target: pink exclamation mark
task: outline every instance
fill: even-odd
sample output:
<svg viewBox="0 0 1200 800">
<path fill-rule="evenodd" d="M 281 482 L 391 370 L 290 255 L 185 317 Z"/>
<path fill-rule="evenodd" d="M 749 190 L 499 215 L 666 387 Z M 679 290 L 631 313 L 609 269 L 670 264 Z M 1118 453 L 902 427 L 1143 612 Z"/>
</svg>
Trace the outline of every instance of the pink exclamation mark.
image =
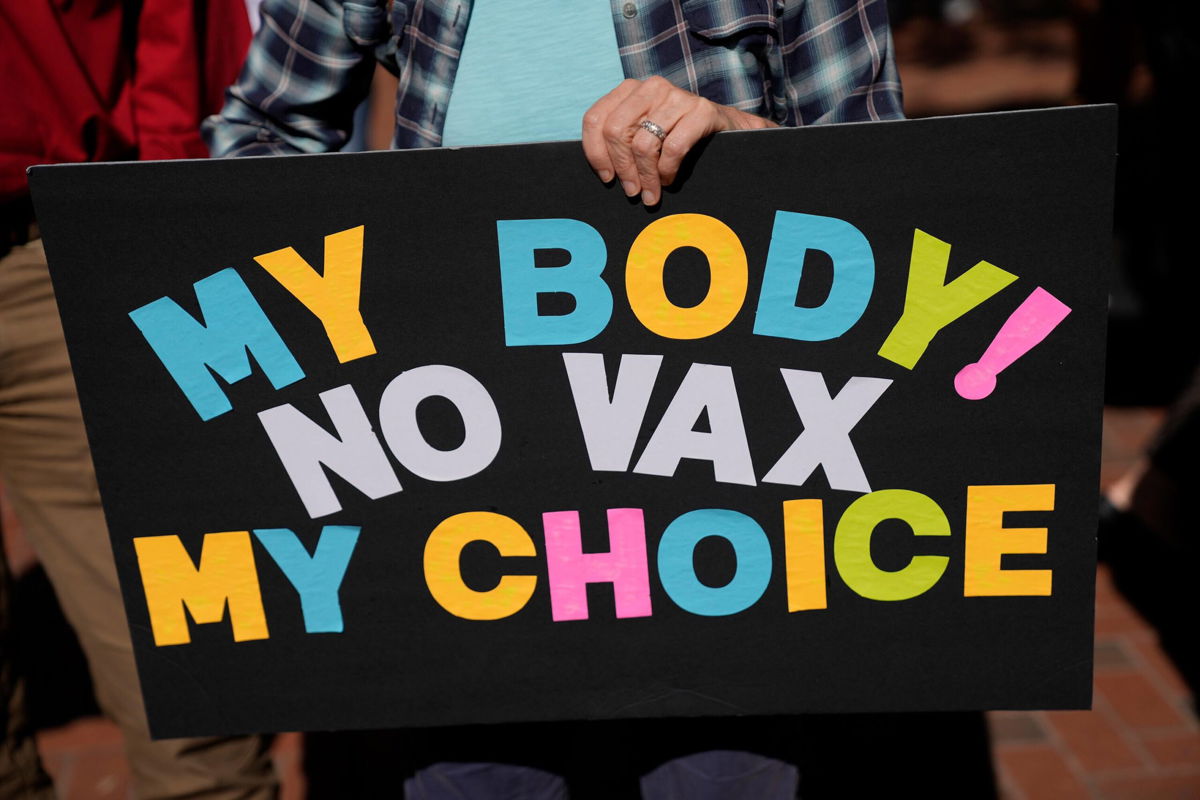
<svg viewBox="0 0 1200 800">
<path fill-rule="evenodd" d="M 976 400 L 989 396 L 996 386 L 996 376 L 1044 339 L 1069 314 L 1071 309 L 1041 287 L 1037 287 L 1009 317 L 979 360 L 962 368 L 955 377 L 954 383 L 957 393 L 965 399 Z"/>
</svg>

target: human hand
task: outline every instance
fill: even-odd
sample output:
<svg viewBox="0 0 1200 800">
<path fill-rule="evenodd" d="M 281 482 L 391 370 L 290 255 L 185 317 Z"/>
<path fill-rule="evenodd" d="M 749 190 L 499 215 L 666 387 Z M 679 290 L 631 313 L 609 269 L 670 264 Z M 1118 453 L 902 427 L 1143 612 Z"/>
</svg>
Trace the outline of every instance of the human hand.
<svg viewBox="0 0 1200 800">
<path fill-rule="evenodd" d="M 778 126 L 769 120 L 712 102 L 675 86 L 665 79 L 657 76 L 645 80 L 627 79 L 593 105 L 584 115 L 582 137 L 585 155 L 593 169 L 605 183 L 618 178 L 627 196 L 640 195 L 645 206 L 659 202 L 662 187 L 673 183 L 683 159 L 698 141 L 718 131 L 759 129 Z M 662 138 L 641 125 L 645 120 L 661 129 Z"/>
</svg>

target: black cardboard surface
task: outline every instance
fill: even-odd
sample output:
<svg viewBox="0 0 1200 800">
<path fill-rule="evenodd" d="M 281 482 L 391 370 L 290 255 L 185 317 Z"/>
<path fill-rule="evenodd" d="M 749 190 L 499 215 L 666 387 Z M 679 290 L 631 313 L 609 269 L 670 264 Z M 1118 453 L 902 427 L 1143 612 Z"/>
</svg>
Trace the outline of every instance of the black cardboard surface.
<svg viewBox="0 0 1200 800">
<path fill-rule="evenodd" d="M 1090 692 L 1102 361 L 1115 145 L 1115 109 L 1088 108 L 722 135 L 710 141 L 683 186 L 649 211 L 593 178 L 576 143 L 431 151 L 37 168 L 30 174 L 121 576 L 151 727 L 158 736 L 558 719 L 857 711 L 1088 707 Z M 501 419 L 503 443 L 487 469 L 466 479 L 437 483 L 413 474 L 383 445 L 404 491 L 373 500 L 339 477 L 330 479 L 342 510 L 310 519 L 257 415 L 285 403 L 332 431 L 318 393 L 351 385 L 378 434 L 380 394 L 397 374 L 430 363 L 465 369 L 487 389 Z M 324 524 L 362 528 L 339 590 L 342 633 L 307 633 L 297 591 L 267 551 L 250 536 L 269 638 L 234 642 L 229 621 L 190 626 L 190 643 L 156 646 L 133 540 L 175 534 L 196 561 L 206 533 L 290 528 L 312 554 Z M 919 491 L 944 511 L 951 535 L 914 537 L 902 522 L 883 522 L 870 550 L 880 568 L 898 571 L 915 555 L 947 555 L 947 569 L 933 587 L 911 600 L 872 601 L 849 588 L 834 564 L 834 527 L 860 493 L 831 488 L 821 468 L 800 487 L 760 481 L 804 428 L 779 370 L 819 371 L 834 396 L 853 375 L 893 381 L 849 434 L 871 488 Z M 564 368 L 563 352 L 603 353 L 611 387 L 622 353 L 664 357 L 630 464 L 633 468 L 691 364 L 731 366 L 758 485 L 716 481 L 711 461 L 684 458 L 672 477 L 591 469 Z M 261 371 L 222 387 L 234 410 L 203 422 L 133 323 L 129 313 L 165 296 L 198 316 L 193 283 L 229 267 L 237 271 L 306 375 L 275 391 Z M 497 220 L 569 218 L 591 225 L 605 241 L 614 312 L 601 334 L 575 345 L 506 347 L 497 250 Z M 709 214 L 733 230 L 746 250 L 748 297 L 729 326 L 693 341 L 663 338 L 640 324 L 625 297 L 625 256 L 646 224 L 672 214 Z M 809 342 L 754 335 L 755 312 L 776 211 L 835 217 L 862 231 L 874 255 L 874 287 L 862 318 L 835 340 Z M 664 590 L 655 560 L 663 530 L 684 512 L 706 508 L 736 510 L 757 521 L 771 546 L 770 582 L 758 601 L 735 615 L 707 616 L 681 609 Z M 605 510 L 643 509 L 652 614 L 618 619 L 609 585 L 589 586 L 586 620 L 552 620 L 542 514 L 579 510 L 584 551 L 608 550 Z M 521 611 L 493 621 L 463 620 L 441 608 L 428 591 L 421 561 L 429 533 L 445 518 L 472 510 L 508 515 L 527 531 L 538 555 L 504 559 L 484 543 L 467 546 L 461 564 L 468 585 L 486 591 L 504 574 L 535 575 L 537 589 Z M 1003 569 L 1051 569 L 1050 596 L 964 597 L 964 540 L 968 486 L 1054 484 L 1054 509 L 1008 513 L 1005 526 L 1047 529 L 1045 554 L 1004 555 Z M 877 354 L 903 310 L 915 228 L 952 245 L 949 279 L 986 260 L 1018 279 L 940 331 L 911 371 Z M 360 308 L 378 354 L 340 364 L 317 318 L 253 259 L 288 246 L 320 270 L 324 236 L 364 225 Z M 1001 373 L 991 396 L 972 402 L 955 393 L 954 375 L 980 358 L 1009 316 L 1039 286 L 1072 309 L 1047 337 Z M 823 500 L 828 608 L 789 612 L 781 503 L 807 497 Z M 704 298 L 709 280 L 704 258 L 682 250 L 667 263 L 667 294 L 682 306 Z M 713 537 L 695 548 L 695 571 L 706 584 L 719 587 L 737 571 L 730 546 Z M 451 405 L 430 401 L 417 416 L 429 441 L 450 450 L 463 436 Z M 810 252 L 798 304 L 817 306 L 828 290 L 831 261 Z"/>
</svg>

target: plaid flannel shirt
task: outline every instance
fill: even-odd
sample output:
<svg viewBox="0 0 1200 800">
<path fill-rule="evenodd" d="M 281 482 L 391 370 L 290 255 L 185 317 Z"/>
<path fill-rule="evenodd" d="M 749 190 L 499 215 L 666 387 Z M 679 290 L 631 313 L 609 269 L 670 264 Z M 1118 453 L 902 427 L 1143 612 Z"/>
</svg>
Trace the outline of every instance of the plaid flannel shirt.
<svg viewBox="0 0 1200 800">
<path fill-rule="evenodd" d="M 473 0 L 264 0 L 261 27 L 237 82 L 228 90 L 224 110 L 204 122 L 203 131 L 214 155 L 253 155 L 340 150 L 350 135 L 354 110 L 367 93 L 376 61 L 398 76 L 394 147 L 403 148 L 438 146 L 442 127 Z M 610 0 L 622 67 L 627 77 L 643 79 L 656 75 L 705 98 L 791 126 L 902 118 L 900 82 L 894 64 L 885 0 Z M 536 20 L 530 20 L 530 41 L 514 45 L 536 47 Z"/>
</svg>

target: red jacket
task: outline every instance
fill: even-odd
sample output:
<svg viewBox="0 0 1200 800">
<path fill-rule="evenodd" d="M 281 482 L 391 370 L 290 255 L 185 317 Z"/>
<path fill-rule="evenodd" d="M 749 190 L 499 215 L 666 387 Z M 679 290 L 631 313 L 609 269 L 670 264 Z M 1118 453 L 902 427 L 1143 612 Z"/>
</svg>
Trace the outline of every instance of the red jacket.
<svg viewBox="0 0 1200 800">
<path fill-rule="evenodd" d="M 221 108 L 223 89 L 236 78 L 251 36 L 244 0 L 0 0 L 0 202 L 27 195 L 25 169 L 32 164 L 86 161 L 206 157 L 208 153 L 197 132 L 200 120 Z"/>
</svg>

